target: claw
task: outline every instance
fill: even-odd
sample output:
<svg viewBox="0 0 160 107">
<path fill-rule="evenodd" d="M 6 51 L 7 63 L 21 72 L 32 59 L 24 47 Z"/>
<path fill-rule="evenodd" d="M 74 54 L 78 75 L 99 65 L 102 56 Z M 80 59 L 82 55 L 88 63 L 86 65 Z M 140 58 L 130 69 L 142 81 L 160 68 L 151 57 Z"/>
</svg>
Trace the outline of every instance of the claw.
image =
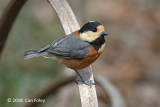
<svg viewBox="0 0 160 107">
<path fill-rule="evenodd" d="M 78 82 L 81 82 L 91 87 L 93 86 L 91 85 L 97 85 L 93 82 L 92 81 L 92 80 L 79 79 L 75 79 L 75 81 L 78 85 Z"/>
</svg>

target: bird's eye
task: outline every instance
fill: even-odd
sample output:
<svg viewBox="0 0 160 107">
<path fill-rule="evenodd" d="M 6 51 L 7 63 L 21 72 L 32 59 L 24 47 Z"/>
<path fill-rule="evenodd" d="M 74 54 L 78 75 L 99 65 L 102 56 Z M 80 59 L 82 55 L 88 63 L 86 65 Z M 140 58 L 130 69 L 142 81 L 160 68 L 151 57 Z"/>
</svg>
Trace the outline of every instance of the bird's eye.
<svg viewBox="0 0 160 107">
<path fill-rule="evenodd" d="M 93 28 L 92 30 L 93 32 L 97 32 L 97 28 Z"/>
</svg>

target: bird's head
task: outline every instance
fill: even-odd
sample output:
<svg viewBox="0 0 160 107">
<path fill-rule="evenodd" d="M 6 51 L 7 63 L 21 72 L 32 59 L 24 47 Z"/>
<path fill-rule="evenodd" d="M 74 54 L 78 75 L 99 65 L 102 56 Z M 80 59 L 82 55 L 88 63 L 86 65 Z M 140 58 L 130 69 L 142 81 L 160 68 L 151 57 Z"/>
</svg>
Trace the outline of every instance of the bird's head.
<svg viewBox="0 0 160 107">
<path fill-rule="evenodd" d="M 103 37 L 109 34 L 104 31 L 104 26 L 100 23 L 96 21 L 91 21 L 87 23 L 83 25 L 84 26 L 80 29 L 79 33 L 81 41 L 82 40 L 90 43 L 91 42 L 92 42 L 99 38 L 105 38 Z"/>
</svg>

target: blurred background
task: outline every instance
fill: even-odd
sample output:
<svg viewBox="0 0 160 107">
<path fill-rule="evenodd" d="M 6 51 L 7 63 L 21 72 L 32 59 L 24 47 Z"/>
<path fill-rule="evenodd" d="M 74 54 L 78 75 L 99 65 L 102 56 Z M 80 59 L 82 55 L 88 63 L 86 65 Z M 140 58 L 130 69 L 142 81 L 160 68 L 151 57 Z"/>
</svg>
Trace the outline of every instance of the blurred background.
<svg viewBox="0 0 160 107">
<path fill-rule="evenodd" d="M 100 22 L 105 26 L 105 30 L 110 34 L 106 37 L 107 45 L 103 54 L 94 64 L 92 64 L 94 75 L 102 75 L 110 80 L 115 85 L 122 95 L 127 104 L 128 107 L 160 107 L 160 0 L 85 0 L 68 0 L 68 1 L 79 20 L 81 26 L 85 23 L 91 20 L 95 20 Z M 24 52 L 29 49 L 38 48 L 50 43 L 54 40 L 64 35 L 64 31 L 56 14 L 48 2 L 44 0 L 28 0 L 21 10 L 10 32 L 1 57 L 0 66 L 0 107 L 23 107 L 26 103 L 8 103 L 7 98 L 29 98 L 34 95 L 37 94 L 52 83 L 64 78 L 66 74 L 63 70 L 64 66 L 59 64 L 55 61 L 43 58 L 36 58 L 28 60 L 23 59 Z M 77 84 L 73 83 L 64 87 L 53 94 L 47 97 L 44 104 L 39 104 L 38 107 L 81 107 Z M 5 9 L 10 0 L 0 0 L 0 17 Z M 100 97 L 99 106 L 102 107 L 111 107 L 109 103 L 109 99 L 104 100 Z M 100 87 L 97 87 L 97 93 L 99 94 Z"/>
</svg>

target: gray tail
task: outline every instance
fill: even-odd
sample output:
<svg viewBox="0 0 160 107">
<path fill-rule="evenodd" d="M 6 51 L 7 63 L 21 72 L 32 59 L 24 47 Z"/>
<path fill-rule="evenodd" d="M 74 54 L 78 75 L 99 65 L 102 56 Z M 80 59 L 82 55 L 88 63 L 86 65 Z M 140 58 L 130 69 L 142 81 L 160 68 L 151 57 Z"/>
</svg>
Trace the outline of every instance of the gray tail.
<svg viewBox="0 0 160 107">
<path fill-rule="evenodd" d="M 24 59 L 28 59 L 41 56 L 46 56 L 50 54 L 47 52 L 38 52 L 38 49 L 34 49 L 36 50 L 29 50 L 25 52 Z"/>
</svg>

